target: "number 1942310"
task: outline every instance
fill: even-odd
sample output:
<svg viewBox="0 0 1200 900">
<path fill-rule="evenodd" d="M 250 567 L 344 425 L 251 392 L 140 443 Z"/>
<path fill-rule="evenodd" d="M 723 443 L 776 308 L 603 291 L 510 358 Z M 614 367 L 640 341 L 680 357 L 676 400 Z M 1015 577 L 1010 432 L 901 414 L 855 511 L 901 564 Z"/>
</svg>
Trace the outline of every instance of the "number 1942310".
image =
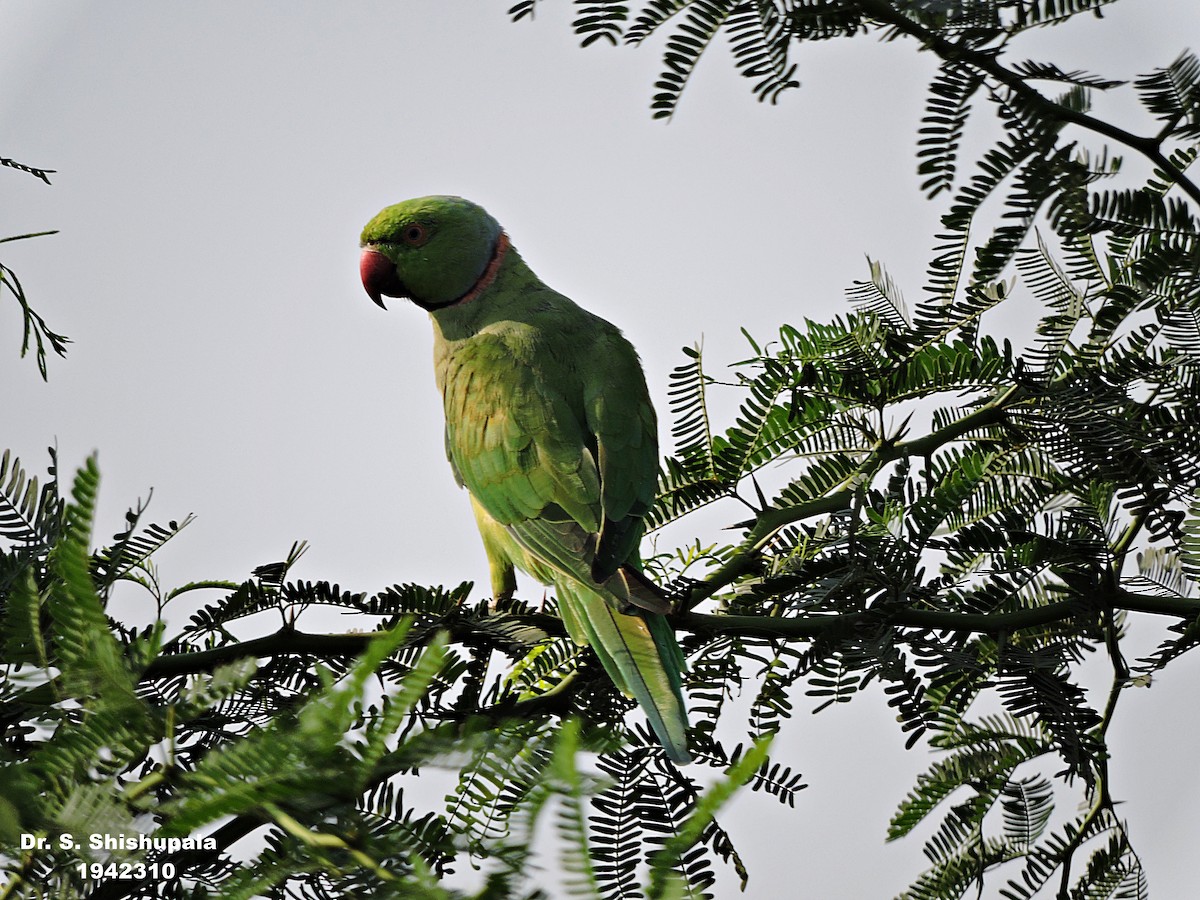
<svg viewBox="0 0 1200 900">
<path fill-rule="evenodd" d="M 134 862 L 117 863 L 79 862 L 75 868 L 81 877 L 96 880 L 173 880 L 177 874 L 176 864 L 169 862 L 156 863 Z"/>
</svg>

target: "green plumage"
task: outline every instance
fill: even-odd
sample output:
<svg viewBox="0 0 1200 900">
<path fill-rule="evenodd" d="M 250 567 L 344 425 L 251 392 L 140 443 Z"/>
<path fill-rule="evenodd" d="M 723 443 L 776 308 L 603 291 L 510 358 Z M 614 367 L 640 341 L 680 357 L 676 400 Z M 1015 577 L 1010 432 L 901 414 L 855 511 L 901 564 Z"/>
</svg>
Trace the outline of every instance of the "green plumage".
<svg viewBox="0 0 1200 900">
<path fill-rule="evenodd" d="M 682 655 L 664 613 L 669 605 L 638 573 L 641 521 L 654 499 L 658 461 L 655 415 L 637 354 L 616 328 L 540 282 L 484 209 L 459 198 L 431 196 L 388 207 L 364 228 L 362 274 L 365 287 L 378 303 L 382 295 L 408 297 L 430 312 L 434 328 L 434 364 L 446 418 L 445 446 L 456 480 L 469 491 L 489 561 L 494 595 L 507 597 L 515 588 L 514 566 L 555 588 L 565 628 L 576 643 L 591 645 L 617 687 L 637 700 L 672 760 L 687 763 L 686 716 L 681 687 Z"/>
</svg>

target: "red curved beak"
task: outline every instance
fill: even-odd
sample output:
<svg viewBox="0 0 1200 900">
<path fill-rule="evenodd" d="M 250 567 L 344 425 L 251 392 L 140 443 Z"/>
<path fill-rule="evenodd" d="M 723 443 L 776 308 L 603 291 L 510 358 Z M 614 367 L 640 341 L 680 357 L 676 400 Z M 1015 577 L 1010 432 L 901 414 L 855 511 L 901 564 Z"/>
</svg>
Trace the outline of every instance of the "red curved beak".
<svg viewBox="0 0 1200 900">
<path fill-rule="evenodd" d="M 382 300 L 382 296 L 397 297 L 408 297 L 406 289 L 398 277 L 394 263 L 384 254 L 369 247 L 363 249 L 360 258 L 360 276 L 365 290 L 372 300 L 382 308 L 386 309 Z"/>
</svg>

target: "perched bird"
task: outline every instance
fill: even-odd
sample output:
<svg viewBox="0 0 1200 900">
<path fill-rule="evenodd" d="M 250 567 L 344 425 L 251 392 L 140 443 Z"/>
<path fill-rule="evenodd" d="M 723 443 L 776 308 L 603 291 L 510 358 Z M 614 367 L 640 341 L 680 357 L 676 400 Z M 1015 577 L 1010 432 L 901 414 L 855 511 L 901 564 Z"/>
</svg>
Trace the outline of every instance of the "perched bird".
<svg viewBox="0 0 1200 900">
<path fill-rule="evenodd" d="M 671 760 L 688 763 L 685 707 L 681 689 L 682 654 L 665 617 L 671 607 L 660 590 L 641 573 L 638 551 L 644 517 L 654 499 L 657 468 L 656 420 L 637 353 L 616 327 L 543 284 L 521 258 L 498 223 L 480 206 L 455 196 L 432 196 L 402 202 L 380 211 L 362 230 L 360 272 L 365 291 L 381 307 L 383 296 L 407 298 L 430 313 L 434 331 L 434 365 L 445 414 L 445 448 L 457 482 L 468 490 L 489 562 L 494 597 L 507 599 L 516 589 L 514 566 L 555 589 L 564 626 L 575 643 L 591 646 L 616 686 L 639 703 Z"/>
</svg>

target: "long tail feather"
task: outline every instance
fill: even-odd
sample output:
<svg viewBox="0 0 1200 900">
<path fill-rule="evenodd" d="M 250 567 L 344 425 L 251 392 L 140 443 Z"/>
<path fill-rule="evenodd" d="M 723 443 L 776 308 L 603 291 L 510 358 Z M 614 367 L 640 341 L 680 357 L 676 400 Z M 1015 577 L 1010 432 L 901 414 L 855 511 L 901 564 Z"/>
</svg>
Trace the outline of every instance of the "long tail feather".
<svg viewBox="0 0 1200 900">
<path fill-rule="evenodd" d="M 644 712 L 669 757 L 678 764 L 690 763 L 686 737 L 687 720 L 681 685 L 682 655 L 667 621 L 653 612 L 643 615 L 618 613 L 602 595 L 576 583 L 563 580 L 556 587 L 565 626 L 575 642 L 592 645 L 606 671 L 620 690 L 635 699 Z"/>
</svg>

